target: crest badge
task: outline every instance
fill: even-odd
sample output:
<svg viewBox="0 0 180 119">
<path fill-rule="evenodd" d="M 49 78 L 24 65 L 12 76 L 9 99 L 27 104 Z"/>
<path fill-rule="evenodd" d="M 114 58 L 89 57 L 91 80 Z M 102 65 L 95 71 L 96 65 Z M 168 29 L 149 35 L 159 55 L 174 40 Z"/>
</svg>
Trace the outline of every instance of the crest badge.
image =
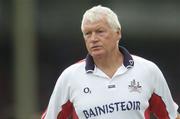
<svg viewBox="0 0 180 119">
<path fill-rule="evenodd" d="M 128 87 L 131 93 L 132 92 L 137 92 L 141 93 L 142 87 L 139 82 L 138 82 L 134 79 L 133 79 L 130 84 L 129 86 L 128 84 Z"/>
</svg>

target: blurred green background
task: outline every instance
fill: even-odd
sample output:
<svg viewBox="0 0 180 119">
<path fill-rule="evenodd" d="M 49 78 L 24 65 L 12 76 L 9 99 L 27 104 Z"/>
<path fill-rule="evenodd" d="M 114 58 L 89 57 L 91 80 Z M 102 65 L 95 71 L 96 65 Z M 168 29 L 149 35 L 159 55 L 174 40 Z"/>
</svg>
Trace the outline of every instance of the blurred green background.
<svg viewBox="0 0 180 119">
<path fill-rule="evenodd" d="M 0 119 L 39 119 L 42 112 L 45 110 L 56 81 L 62 71 L 68 66 L 84 58 L 87 53 L 80 28 L 82 16 L 86 9 L 99 4 L 109 7 L 117 13 L 122 26 L 122 36 L 121 45 L 125 46 L 132 54 L 139 55 L 156 63 L 162 71 L 167 80 L 169 86 L 171 90 L 174 99 L 180 106 L 180 80 L 179 76 L 180 58 L 180 0 L 73 0 L 4 0 L 0 0 Z"/>
</svg>

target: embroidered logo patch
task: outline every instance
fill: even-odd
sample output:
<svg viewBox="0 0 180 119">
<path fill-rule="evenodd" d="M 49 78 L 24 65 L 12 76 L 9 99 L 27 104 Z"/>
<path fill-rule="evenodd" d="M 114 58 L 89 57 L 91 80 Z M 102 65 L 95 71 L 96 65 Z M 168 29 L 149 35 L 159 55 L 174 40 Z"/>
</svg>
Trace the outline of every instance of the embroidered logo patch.
<svg viewBox="0 0 180 119">
<path fill-rule="evenodd" d="M 137 92 L 141 93 L 142 87 L 139 82 L 138 82 L 134 79 L 133 79 L 130 84 L 129 86 L 128 84 L 128 87 L 131 93 L 132 92 Z"/>
</svg>

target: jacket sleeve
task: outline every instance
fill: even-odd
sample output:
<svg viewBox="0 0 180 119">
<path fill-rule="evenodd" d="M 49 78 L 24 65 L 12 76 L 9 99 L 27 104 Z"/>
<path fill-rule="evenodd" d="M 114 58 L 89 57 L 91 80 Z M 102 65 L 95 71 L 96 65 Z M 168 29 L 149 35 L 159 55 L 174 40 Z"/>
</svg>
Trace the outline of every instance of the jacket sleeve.
<svg viewBox="0 0 180 119">
<path fill-rule="evenodd" d="M 154 84 L 154 91 L 149 101 L 150 105 L 150 109 L 152 113 L 153 112 L 156 117 L 158 117 L 158 119 L 175 119 L 177 116 L 177 111 L 178 107 L 176 103 L 173 101 L 171 93 L 166 81 L 162 73 L 159 68 L 158 68 L 155 64 L 152 72 L 152 75 L 154 75 L 153 77 L 155 78 L 153 80 Z"/>
<path fill-rule="evenodd" d="M 63 72 L 59 78 L 58 79 L 54 88 L 52 95 L 51 95 L 49 103 L 47 109 L 43 115 L 42 115 L 41 119 L 65 119 L 69 118 L 72 113 L 73 109 L 72 103 L 70 102 L 69 97 L 69 92 L 68 75 L 67 76 L 66 72 Z"/>
</svg>

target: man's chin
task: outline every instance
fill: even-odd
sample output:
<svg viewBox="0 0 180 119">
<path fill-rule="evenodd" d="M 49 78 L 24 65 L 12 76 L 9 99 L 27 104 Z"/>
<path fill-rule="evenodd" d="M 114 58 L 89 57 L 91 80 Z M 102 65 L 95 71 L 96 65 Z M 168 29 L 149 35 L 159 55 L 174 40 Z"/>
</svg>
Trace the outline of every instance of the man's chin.
<svg viewBox="0 0 180 119">
<path fill-rule="evenodd" d="M 91 55 L 93 58 L 98 58 L 102 57 L 104 53 L 100 52 L 92 52 Z"/>
</svg>

